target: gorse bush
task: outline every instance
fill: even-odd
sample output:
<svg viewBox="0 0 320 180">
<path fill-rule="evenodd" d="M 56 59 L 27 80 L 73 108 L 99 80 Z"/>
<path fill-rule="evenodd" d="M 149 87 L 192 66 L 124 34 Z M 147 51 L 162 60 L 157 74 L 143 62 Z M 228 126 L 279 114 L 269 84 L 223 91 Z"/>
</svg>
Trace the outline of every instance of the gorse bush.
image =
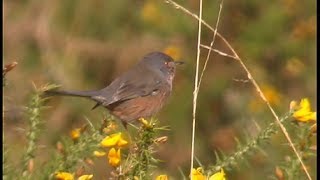
<svg viewBox="0 0 320 180">
<path fill-rule="evenodd" d="M 42 119 L 40 115 L 44 107 L 44 101 L 48 99 L 43 97 L 43 91 L 57 87 L 54 85 L 47 85 L 36 90 L 27 109 L 29 121 L 29 128 L 26 134 L 28 143 L 25 148 L 21 166 L 21 178 L 31 179 L 41 177 L 44 179 L 91 179 L 95 176 L 89 172 L 87 166 L 95 166 L 92 159 L 104 157 L 111 168 L 110 174 L 109 178 L 120 179 L 150 179 L 156 176 L 153 172 L 161 161 L 155 157 L 156 149 L 167 141 L 168 136 L 157 137 L 161 131 L 169 131 L 168 127 L 157 127 L 157 120 L 153 119 L 149 121 L 145 119 L 138 120 L 140 124 L 137 128 L 134 137 L 129 138 L 130 136 L 127 131 L 121 132 L 114 119 L 110 116 L 104 118 L 99 127 L 95 127 L 89 120 L 86 124 L 81 127 L 71 130 L 69 137 L 61 139 L 57 144 L 55 151 L 49 160 L 40 168 L 35 167 L 34 162 L 37 157 L 35 152 L 42 127 Z M 269 143 L 273 134 L 279 133 L 279 128 L 276 123 L 271 123 L 254 138 L 248 138 L 245 143 L 238 141 L 238 148 L 233 154 L 226 154 L 221 151 L 216 153 L 217 162 L 208 167 L 199 167 L 192 170 L 191 177 L 194 179 L 225 179 L 226 174 L 225 171 L 232 171 L 233 168 L 238 167 L 253 154 L 258 151 L 263 151 L 261 147 L 264 143 Z M 315 131 L 315 124 L 311 125 L 316 119 L 316 113 L 311 111 L 310 104 L 308 99 L 302 99 L 300 104 L 292 100 L 290 111 L 280 119 L 280 122 L 286 124 L 286 128 L 290 126 L 297 136 L 297 144 L 299 155 L 303 156 L 304 160 L 316 154 L 312 150 L 313 145 L 312 141 Z M 297 177 L 303 178 L 299 161 L 293 154 L 285 159 L 283 163 L 277 166 L 276 173 L 269 177 L 280 178 L 286 178 L 293 179 Z M 20 169 L 11 170 L 10 162 L 5 161 L 4 178 L 11 179 L 17 174 L 12 174 Z M 155 178 L 157 179 L 165 179 L 169 177 L 163 174 Z M 4 152 L 4 157 L 6 157 L 6 148 Z M 123 136 L 127 133 L 127 137 Z"/>
</svg>

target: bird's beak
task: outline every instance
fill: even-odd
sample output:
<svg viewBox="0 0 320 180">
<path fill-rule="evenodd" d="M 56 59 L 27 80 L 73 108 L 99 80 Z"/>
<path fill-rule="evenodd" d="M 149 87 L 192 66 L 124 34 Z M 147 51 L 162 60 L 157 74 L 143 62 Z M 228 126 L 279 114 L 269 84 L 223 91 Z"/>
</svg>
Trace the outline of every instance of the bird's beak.
<svg viewBox="0 0 320 180">
<path fill-rule="evenodd" d="M 175 65 L 181 65 L 186 63 L 182 61 L 174 61 Z"/>
</svg>

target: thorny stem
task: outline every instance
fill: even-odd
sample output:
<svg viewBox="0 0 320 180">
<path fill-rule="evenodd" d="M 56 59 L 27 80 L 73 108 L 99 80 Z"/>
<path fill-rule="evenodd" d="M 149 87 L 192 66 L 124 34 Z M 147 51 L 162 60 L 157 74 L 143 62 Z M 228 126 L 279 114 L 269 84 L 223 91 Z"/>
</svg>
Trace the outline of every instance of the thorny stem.
<svg viewBox="0 0 320 180">
<path fill-rule="evenodd" d="M 269 102 L 265 97 L 264 93 L 263 93 L 255 80 L 246 66 L 227 40 L 218 32 L 217 31 L 217 36 L 223 41 L 232 52 L 233 53 L 236 60 L 238 60 L 241 65 L 246 72 L 249 80 L 250 80 L 256 89 L 258 93 L 262 99 L 266 104 L 276 120 L 276 121 L 280 127 L 281 130 L 285 136 L 290 145 L 290 146 L 299 160 L 301 165 L 309 180 L 313 180 L 312 179 L 301 157 L 295 147 L 286 129 L 279 119 L 278 115 L 276 113 L 272 107 Z M 165 2 L 174 6 L 175 8 L 180 10 L 196 19 L 203 24 L 208 28 L 214 32 L 215 32 L 215 29 L 213 28 L 208 24 L 204 21 L 203 22 L 202 17 L 198 17 L 196 14 L 192 13 L 187 9 L 172 0 L 165 0 Z M 199 4 L 202 4 L 201 0 Z"/>
</svg>

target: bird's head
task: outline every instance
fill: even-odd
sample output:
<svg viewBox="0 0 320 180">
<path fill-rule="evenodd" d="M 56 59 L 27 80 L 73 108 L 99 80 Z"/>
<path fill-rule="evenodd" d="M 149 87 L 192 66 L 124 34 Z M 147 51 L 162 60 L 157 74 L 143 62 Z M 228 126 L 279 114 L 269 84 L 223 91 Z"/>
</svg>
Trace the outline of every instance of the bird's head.
<svg viewBox="0 0 320 180">
<path fill-rule="evenodd" d="M 175 71 L 177 65 L 183 64 L 183 62 L 181 61 L 175 61 L 173 58 L 166 54 L 161 52 L 152 52 L 148 54 L 147 54 L 140 63 L 141 63 L 146 67 L 152 71 L 159 73 L 168 79 L 172 81 L 173 77 L 174 77 Z"/>
</svg>

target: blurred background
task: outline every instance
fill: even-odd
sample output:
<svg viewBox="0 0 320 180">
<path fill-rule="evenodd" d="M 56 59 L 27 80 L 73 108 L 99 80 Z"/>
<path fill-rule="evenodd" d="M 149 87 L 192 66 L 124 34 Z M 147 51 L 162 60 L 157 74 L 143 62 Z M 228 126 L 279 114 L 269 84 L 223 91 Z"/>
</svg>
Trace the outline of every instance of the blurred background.
<svg viewBox="0 0 320 180">
<path fill-rule="evenodd" d="M 106 86 L 116 77 L 129 68 L 150 51 L 164 51 L 169 49 L 175 58 L 188 62 L 183 66 L 178 68 L 170 101 L 157 116 L 161 125 L 169 125 L 171 130 L 161 134 L 169 136 L 168 142 L 160 147 L 156 156 L 163 161 L 157 170 L 158 174 L 166 173 L 176 179 L 182 178 L 179 168 L 187 175 L 190 161 L 192 114 L 192 103 L 197 45 L 197 21 L 163 1 L 149 0 L 134 1 L 128 0 L 71 0 L 67 1 L 57 0 L 27 0 L 23 1 L 13 0 L 3 0 L 3 54 L 4 64 L 18 61 L 17 67 L 6 75 L 8 85 L 4 89 L 4 134 L 8 147 L 19 151 L 10 154 L 13 161 L 18 159 L 25 144 L 24 129 L 26 125 L 25 107 L 29 101 L 35 85 L 39 87 L 48 83 L 60 84 L 64 90 L 86 90 L 99 89 Z M 316 109 L 316 1 L 280 0 L 263 1 L 259 0 L 233 1 L 225 0 L 223 6 L 218 30 L 231 44 L 247 66 L 258 83 L 266 94 L 267 98 L 280 116 L 289 111 L 289 101 L 307 97 L 311 100 L 312 108 Z M 228 154 L 234 152 L 236 145 L 235 136 L 241 141 L 245 135 L 256 136 L 259 131 L 255 124 L 262 128 L 274 121 L 273 116 L 248 80 L 246 74 L 237 61 L 212 52 L 198 98 L 196 134 L 196 156 L 204 166 L 215 163 L 214 151 L 218 149 Z M 63 97 L 55 97 L 47 104 L 51 108 L 44 110 L 43 117 L 46 123 L 39 143 L 45 147 L 37 153 L 46 160 L 46 148 L 53 148 L 62 135 L 68 135 L 70 130 L 85 123 L 87 118 L 94 122 L 100 122 L 106 112 L 104 108 L 91 109 L 95 103 L 86 99 Z M 229 175 L 229 179 L 244 179 L 265 178 L 274 173 L 274 168 L 284 160 L 286 154 L 292 152 L 282 134 L 279 133 L 273 137 L 272 144 L 265 147 L 268 156 L 255 152 L 248 161 L 254 166 L 249 168 L 244 166 L 240 170 Z M 203 1 L 203 19 L 214 27 L 217 19 L 220 1 Z M 198 14 L 198 0 L 176 0 L 192 12 Z M 214 33 L 203 26 L 202 43 L 209 46 Z M 213 47 L 231 54 L 218 37 Z M 313 177 L 315 177 L 315 159 L 307 162 Z M 201 65 L 203 65 L 208 51 L 201 48 Z M 104 179 L 105 165 L 95 170 Z"/>
</svg>

